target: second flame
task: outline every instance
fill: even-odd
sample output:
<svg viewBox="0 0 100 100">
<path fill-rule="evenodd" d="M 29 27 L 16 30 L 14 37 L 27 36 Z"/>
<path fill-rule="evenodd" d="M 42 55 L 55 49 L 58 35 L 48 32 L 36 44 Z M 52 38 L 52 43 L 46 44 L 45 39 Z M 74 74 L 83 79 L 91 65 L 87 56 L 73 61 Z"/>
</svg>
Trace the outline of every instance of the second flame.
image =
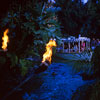
<svg viewBox="0 0 100 100">
<path fill-rule="evenodd" d="M 45 62 L 46 60 L 50 62 L 51 64 L 52 51 L 52 47 L 56 47 L 57 45 L 56 46 L 56 41 L 51 39 L 46 45 L 46 51 L 43 55 L 43 59 L 42 62 Z"/>
</svg>

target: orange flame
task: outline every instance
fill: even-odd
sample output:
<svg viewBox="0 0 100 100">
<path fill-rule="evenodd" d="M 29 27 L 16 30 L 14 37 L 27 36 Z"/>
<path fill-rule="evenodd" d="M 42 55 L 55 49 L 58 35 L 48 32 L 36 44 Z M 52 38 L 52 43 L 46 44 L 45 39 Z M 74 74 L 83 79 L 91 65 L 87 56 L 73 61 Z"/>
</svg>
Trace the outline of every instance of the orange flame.
<svg viewBox="0 0 100 100">
<path fill-rule="evenodd" d="M 7 44 L 9 41 L 9 36 L 8 38 L 7 34 L 9 31 L 7 28 L 4 33 L 4 36 L 2 38 L 3 42 L 2 43 L 2 48 L 5 52 L 7 49 Z"/>
<path fill-rule="evenodd" d="M 51 64 L 52 51 L 52 47 L 55 46 L 56 48 L 57 44 L 56 46 L 56 41 L 51 39 L 46 45 L 46 51 L 43 55 L 43 59 L 42 62 L 45 62 L 47 59 Z"/>
</svg>

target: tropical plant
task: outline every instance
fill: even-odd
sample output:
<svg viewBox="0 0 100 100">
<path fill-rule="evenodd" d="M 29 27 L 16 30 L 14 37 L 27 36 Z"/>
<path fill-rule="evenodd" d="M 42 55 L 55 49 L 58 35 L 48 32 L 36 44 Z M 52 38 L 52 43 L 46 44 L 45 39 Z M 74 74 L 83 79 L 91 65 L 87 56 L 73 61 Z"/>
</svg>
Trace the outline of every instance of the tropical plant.
<svg viewBox="0 0 100 100">
<path fill-rule="evenodd" d="M 94 73 L 94 76 L 99 78 L 100 76 L 100 72 L 99 74 L 100 70 L 100 46 L 97 46 L 94 51 L 92 58 L 92 69 Z"/>
<path fill-rule="evenodd" d="M 50 9 L 49 12 L 46 8 L 47 1 L 37 0 L 30 0 L 28 1 L 22 2 L 22 4 L 16 1 L 16 2 L 13 3 L 15 4 L 11 4 L 11 7 L 8 12 L 2 20 L 0 24 L 2 30 L 2 34 L 7 27 L 10 30 L 8 34 L 9 38 L 8 50 L 6 53 L 5 59 L 7 56 L 10 60 L 10 67 L 17 66 L 21 65 L 23 69 L 26 71 L 25 67 L 22 66 L 24 66 L 28 65 L 26 63 L 27 62 L 26 59 L 23 63 L 23 61 L 26 57 L 33 56 L 38 56 L 42 57 L 43 54 L 45 50 L 45 45 L 49 40 L 51 38 L 56 38 L 58 42 L 60 35 L 61 37 L 60 32 L 59 23 L 55 20 L 53 19 L 55 15 L 55 11 L 53 14 Z M 25 65 L 23 64 L 25 63 Z M 4 61 L 5 63 L 5 60 Z"/>
</svg>

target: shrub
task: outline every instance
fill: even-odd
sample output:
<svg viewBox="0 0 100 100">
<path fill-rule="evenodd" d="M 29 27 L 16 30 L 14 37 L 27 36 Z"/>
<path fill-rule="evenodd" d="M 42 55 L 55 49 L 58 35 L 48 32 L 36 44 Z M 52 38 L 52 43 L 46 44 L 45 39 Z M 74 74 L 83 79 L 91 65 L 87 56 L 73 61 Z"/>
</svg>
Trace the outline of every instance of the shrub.
<svg viewBox="0 0 100 100">
<path fill-rule="evenodd" d="M 92 62 L 93 66 L 92 69 L 94 73 L 95 76 L 98 77 L 100 76 L 100 46 L 97 46 L 94 51 L 92 58 Z"/>
</svg>

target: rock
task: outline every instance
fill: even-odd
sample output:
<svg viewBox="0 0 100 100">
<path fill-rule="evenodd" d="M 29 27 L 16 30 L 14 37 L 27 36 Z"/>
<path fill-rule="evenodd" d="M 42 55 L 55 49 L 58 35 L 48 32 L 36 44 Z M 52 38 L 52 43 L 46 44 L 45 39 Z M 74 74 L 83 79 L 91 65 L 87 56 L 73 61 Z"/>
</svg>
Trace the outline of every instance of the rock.
<svg viewBox="0 0 100 100">
<path fill-rule="evenodd" d="M 23 100 L 38 100 L 38 96 L 34 94 L 30 94 L 30 95 L 27 93 L 25 93 L 23 97 Z"/>
<path fill-rule="evenodd" d="M 58 75 L 54 72 L 52 72 L 52 74 L 53 76 Z"/>
<path fill-rule="evenodd" d="M 93 74 L 90 75 L 86 73 L 83 73 L 79 75 L 83 77 L 81 78 L 84 80 L 93 80 L 95 78 Z"/>
<path fill-rule="evenodd" d="M 72 97 L 72 99 L 70 100 L 89 100 L 90 95 L 92 90 L 91 85 L 83 85 L 85 86 L 81 86 L 80 89 L 79 87 Z"/>
</svg>

